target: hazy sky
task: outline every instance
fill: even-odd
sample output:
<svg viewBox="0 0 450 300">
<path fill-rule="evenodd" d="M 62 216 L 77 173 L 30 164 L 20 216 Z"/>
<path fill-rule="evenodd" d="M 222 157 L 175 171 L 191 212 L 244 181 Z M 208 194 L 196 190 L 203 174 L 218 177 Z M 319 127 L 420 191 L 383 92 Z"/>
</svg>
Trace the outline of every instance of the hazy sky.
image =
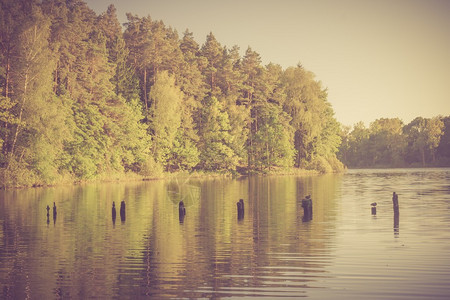
<svg viewBox="0 0 450 300">
<path fill-rule="evenodd" d="M 328 90 L 328 98 L 336 113 L 336 118 L 347 126 L 362 120 L 367 125 L 379 117 L 398 117 L 407 123 L 417 116 L 430 117 L 441 115 L 450 115 L 450 0 L 376 0 L 372 1 L 354 0 L 297 0 L 260 1 L 252 0 L 160 0 L 88 0 L 87 4 L 98 13 L 104 12 L 109 4 L 115 4 L 121 23 L 126 21 L 125 13 L 130 12 L 139 16 L 151 16 L 153 20 L 162 20 L 166 25 L 177 29 L 180 35 L 189 28 L 199 45 L 203 44 L 208 33 L 212 32 L 221 44 L 230 48 L 238 44 L 243 55 L 248 46 L 260 54 L 264 64 L 271 62 L 279 64 L 285 68 L 301 63 L 305 68 L 315 73 L 317 78 Z"/>
</svg>

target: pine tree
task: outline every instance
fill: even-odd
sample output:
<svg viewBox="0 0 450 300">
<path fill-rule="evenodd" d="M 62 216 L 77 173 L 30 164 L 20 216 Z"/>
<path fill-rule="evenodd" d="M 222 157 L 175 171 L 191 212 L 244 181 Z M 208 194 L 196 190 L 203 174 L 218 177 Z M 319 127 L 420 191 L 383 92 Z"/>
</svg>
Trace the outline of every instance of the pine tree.
<svg viewBox="0 0 450 300">
<path fill-rule="evenodd" d="M 205 74 L 206 82 L 212 95 L 215 96 L 220 95 L 220 91 L 217 84 L 217 80 L 218 74 L 221 70 L 222 65 L 223 48 L 220 44 L 216 39 L 211 31 L 207 36 L 204 44 L 201 49 L 201 56 L 206 59 L 206 65 L 201 66 L 203 74 Z"/>
<path fill-rule="evenodd" d="M 117 18 L 115 6 L 110 5 L 105 13 L 101 14 L 98 18 L 97 22 L 97 26 L 106 38 L 106 48 L 108 52 L 108 62 L 114 65 L 115 70 L 114 75 L 111 80 L 115 87 L 115 91 L 117 95 L 121 95 L 130 102 L 132 99 L 139 98 L 138 80 L 134 72 L 134 70 L 128 63 L 129 50 L 126 46 L 121 27 Z"/>
</svg>

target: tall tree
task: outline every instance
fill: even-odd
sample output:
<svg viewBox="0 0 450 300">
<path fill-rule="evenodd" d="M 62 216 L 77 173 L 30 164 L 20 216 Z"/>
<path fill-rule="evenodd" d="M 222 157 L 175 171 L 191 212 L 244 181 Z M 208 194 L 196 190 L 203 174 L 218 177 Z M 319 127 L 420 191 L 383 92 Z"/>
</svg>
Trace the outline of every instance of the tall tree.
<svg viewBox="0 0 450 300">
<path fill-rule="evenodd" d="M 230 133 L 231 128 L 229 122 L 228 114 L 224 110 L 221 103 L 214 97 L 208 97 L 203 100 L 202 113 L 202 125 L 199 129 L 200 137 L 199 147 L 201 151 L 200 158 L 200 166 L 202 169 L 214 171 L 222 171 L 226 170 L 231 171 L 235 170 L 238 162 L 238 159 L 231 146 L 234 137 Z"/>
<path fill-rule="evenodd" d="M 230 146 L 237 155 L 239 159 L 239 164 L 243 166 L 247 164 L 247 149 L 246 145 L 248 139 L 250 119 L 250 108 L 245 105 L 243 99 L 243 83 L 246 76 L 242 73 L 241 68 L 242 59 L 239 54 L 239 46 L 235 46 L 230 49 L 224 49 L 221 72 L 218 73 L 218 85 L 221 90 L 221 94 L 218 98 L 219 101 L 223 103 L 224 108 L 228 114 L 230 122 L 232 136 L 234 137 L 233 142 Z"/>
<path fill-rule="evenodd" d="M 124 33 L 124 38 L 129 51 L 129 63 L 134 69 L 139 78 L 141 90 L 141 97 L 145 110 L 148 111 L 149 107 L 148 93 L 150 88 L 149 72 L 152 67 L 151 62 L 150 53 L 151 43 L 150 39 L 152 27 L 152 21 L 150 16 L 142 18 L 131 14 L 127 14 L 128 21 L 126 24 L 126 29 Z"/>
<path fill-rule="evenodd" d="M 151 105 L 148 98 L 148 92 L 156 80 L 156 76 L 159 71 L 167 70 L 174 74 L 179 73 L 183 63 L 183 57 L 179 44 L 178 33 L 171 28 L 167 28 L 162 21 L 152 21 L 151 16 L 141 18 L 127 13 L 128 22 L 124 34 L 125 41 L 130 51 L 129 59 L 131 64 L 135 69 L 140 78 L 142 95 L 140 95 L 147 111 Z"/>
<path fill-rule="evenodd" d="M 364 167 L 371 166 L 367 159 L 367 155 L 369 152 L 369 144 L 368 142 L 370 134 L 369 129 L 365 126 L 363 122 L 357 122 L 353 127 L 353 129 L 350 133 L 348 138 L 349 148 L 349 152 L 345 155 L 348 159 L 343 162 L 349 166 Z"/>
<path fill-rule="evenodd" d="M 17 125 L 17 118 L 13 110 L 17 102 L 10 98 L 13 94 L 13 82 L 12 77 L 14 57 L 17 57 L 18 48 L 19 44 L 17 42 L 22 27 L 19 25 L 23 22 L 24 14 L 16 1 L 8 0 L 2 0 L 0 3 L 0 98 L 0 132 L 1 154 L 0 165 L 6 165 L 9 148 L 11 144 L 9 141 L 12 135 L 13 126 Z"/>
<path fill-rule="evenodd" d="M 106 39 L 106 48 L 108 52 L 108 62 L 114 65 L 115 71 L 111 81 L 114 85 L 116 94 L 121 95 L 129 101 L 139 97 L 139 84 L 134 72 L 134 69 L 129 65 L 128 60 L 129 51 L 126 46 L 121 27 L 116 14 L 116 10 L 114 6 L 110 5 L 105 13 L 101 14 L 97 20 L 97 27 L 102 32 Z"/>
<path fill-rule="evenodd" d="M 171 151 L 172 151 L 177 133 L 181 125 L 181 104 L 184 96 L 180 89 L 175 84 L 175 78 L 165 71 L 157 75 L 155 84 L 152 88 L 150 94 L 150 98 L 152 102 L 152 123 L 151 125 L 153 141 L 153 154 L 157 162 L 161 163 L 162 165 L 167 166 Z"/>
<path fill-rule="evenodd" d="M 48 76 L 50 70 L 51 54 L 48 48 L 48 39 L 50 23 L 44 17 L 39 7 L 32 5 L 31 11 L 27 12 L 29 17 L 21 24 L 21 29 L 18 35 L 17 46 L 17 51 L 13 62 L 14 66 L 12 74 L 14 85 L 14 97 L 17 117 L 18 121 L 15 127 L 9 152 L 10 159 L 14 159 L 18 155 L 16 147 L 21 133 L 27 122 L 25 121 L 28 117 L 32 117 L 27 110 L 33 104 L 28 102 L 35 100 L 35 95 L 44 96 L 40 93 L 47 93 L 46 86 L 41 83 L 47 81 L 46 75 Z"/>
<path fill-rule="evenodd" d="M 194 99 L 196 107 L 203 98 L 204 98 L 207 91 L 207 86 L 204 81 L 204 76 L 199 69 L 202 64 L 199 52 L 199 46 L 193 37 L 193 33 L 186 30 L 179 46 L 183 54 L 184 60 L 180 69 L 177 75 L 177 81 L 181 89 L 186 96 Z"/>
<path fill-rule="evenodd" d="M 217 84 L 217 75 L 221 68 L 223 52 L 223 48 L 220 44 L 216 39 L 211 31 L 207 36 L 204 44 L 201 49 L 201 56 L 206 59 L 206 65 L 202 65 L 201 68 L 206 77 L 206 81 L 210 89 L 211 94 L 215 96 L 220 94 Z"/>
<path fill-rule="evenodd" d="M 4 144 L 5 162 L 6 166 L 5 175 L 5 180 L 11 184 L 38 184 L 51 182 L 58 177 L 58 160 L 63 151 L 63 142 L 68 136 L 65 125 L 66 112 L 60 100 L 54 96 L 52 86 L 52 73 L 55 63 L 52 52 L 49 46 L 50 26 L 50 21 L 43 13 L 38 3 L 30 2 L 22 3 L 16 3 L 23 16 L 20 23 L 15 25 L 16 31 L 14 58 L 11 62 L 11 89 L 15 92 L 4 99 L 2 108 L 9 107 L 9 112 L 5 111 L 3 120 L 10 124 L 8 137 Z"/>
<path fill-rule="evenodd" d="M 245 104 L 249 109 L 250 115 L 248 119 L 248 124 L 249 132 L 247 144 L 248 155 L 247 156 L 248 160 L 247 164 L 249 169 L 253 169 L 255 166 L 255 154 L 253 153 L 254 147 L 254 135 L 258 130 L 258 113 L 259 107 L 265 103 L 267 99 L 263 98 L 263 93 L 259 93 L 257 92 L 264 88 L 263 78 L 265 70 L 261 63 L 261 59 L 259 54 L 248 47 L 242 60 L 241 69 L 242 74 L 244 74 L 245 78 L 243 84 L 243 95 L 242 104 Z"/>
<path fill-rule="evenodd" d="M 373 165 L 390 166 L 402 166 L 404 163 L 403 159 L 406 140 L 403 134 L 403 122 L 397 118 L 390 119 L 386 118 L 382 118 L 372 122 L 369 129 L 370 133 L 369 144 L 370 149 L 368 153 L 371 155 L 371 160 Z"/>
<path fill-rule="evenodd" d="M 296 167 L 306 167 L 314 160 L 317 149 L 320 145 L 319 140 L 325 141 L 324 137 L 321 138 L 321 133 L 326 126 L 333 123 L 331 109 L 329 104 L 326 100 L 327 96 L 326 90 L 322 89 L 321 83 L 314 80 L 314 74 L 305 70 L 300 64 L 295 68 L 291 67 L 286 70 L 283 75 L 283 82 L 286 93 L 286 100 L 284 103 L 284 109 L 293 118 L 291 123 L 295 130 L 295 149 L 297 150 L 296 163 Z M 328 141 L 336 141 L 338 138 L 338 129 L 328 133 L 335 135 L 334 139 Z"/>
<path fill-rule="evenodd" d="M 448 166 L 450 166 L 450 116 L 445 117 L 441 118 L 441 120 L 443 124 L 443 135 L 442 135 L 440 140 L 439 145 L 436 150 L 436 154 L 439 158 L 441 160 L 441 164 Z"/>
<path fill-rule="evenodd" d="M 422 166 L 426 166 L 426 157 L 429 156 L 434 162 L 435 158 L 435 151 L 439 144 L 440 138 L 442 134 L 443 124 L 441 120 L 437 117 L 429 119 L 417 117 L 404 127 L 405 132 L 408 136 L 408 147 L 420 155 L 420 159 Z"/>
<path fill-rule="evenodd" d="M 293 135 L 293 131 L 291 125 L 289 124 L 290 116 L 286 113 L 277 105 L 268 103 L 260 111 L 260 125 L 255 134 L 254 152 L 256 164 L 256 168 L 262 171 L 267 169 L 271 170 L 272 167 L 289 167 L 293 166 L 295 152 L 292 141 Z"/>
</svg>

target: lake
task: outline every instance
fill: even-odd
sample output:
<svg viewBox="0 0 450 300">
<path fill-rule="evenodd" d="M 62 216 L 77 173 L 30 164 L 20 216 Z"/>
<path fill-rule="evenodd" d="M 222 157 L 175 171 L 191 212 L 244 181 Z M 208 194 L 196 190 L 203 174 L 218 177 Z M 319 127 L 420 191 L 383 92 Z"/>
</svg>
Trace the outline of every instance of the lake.
<svg viewBox="0 0 450 300">
<path fill-rule="evenodd" d="M 303 177 L 278 176 L 231 179 L 186 179 L 124 183 L 109 183 L 0 191 L 0 298 L 5 299 L 127 299 L 150 298 L 294 298 L 307 297 L 313 299 L 449 299 L 450 292 L 450 169 L 387 169 L 383 170 L 349 170 L 346 174 Z M 301 200 L 307 195 L 311 195 L 313 206 L 313 220 L 304 220 Z M 399 195 L 399 216 L 394 216 L 392 200 L 393 191 Z M 238 220 L 236 201 L 244 199 L 245 215 Z M 179 219 L 178 204 L 182 199 L 187 210 L 184 219 Z M 46 205 L 53 206 L 54 201 L 57 207 L 56 219 L 52 214 L 47 218 Z M 125 220 L 120 220 L 119 209 L 122 199 L 126 204 Z M 112 201 L 117 206 L 117 217 L 113 223 Z M 377 202 L 376 216 L 371 213 L 371 202 Z"/>
</svg>

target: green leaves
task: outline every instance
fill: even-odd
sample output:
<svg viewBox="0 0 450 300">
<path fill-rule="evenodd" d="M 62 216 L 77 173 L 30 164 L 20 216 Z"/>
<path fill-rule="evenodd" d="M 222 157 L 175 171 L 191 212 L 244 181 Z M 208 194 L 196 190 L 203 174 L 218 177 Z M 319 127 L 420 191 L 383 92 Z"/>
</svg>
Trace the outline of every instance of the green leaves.
<svg viewBox="0 0 450 300">
<path fill-rule="evenodd" d="M 347 133 L 344 137 L 345 141 L 344 147 L 341 149 L 340 154 L 345 164 L 351 167 L 391 167 L 416 166 L 439 165 L 436 155 L 436 151 L 441 145 L 441 136 L 443 136 L 446 128 L 440 117 L 430 118 L 417 117 L 405 126 L 402 121 L 397 118 L 388 119 L 382 118 L 372 122 L 369 128 L 365 128 L 363 124 L 359 123 L 355 125 L 352 131 Z M 442 158 L 444 163 L 446 158 L 444 154 Z"/>
<path fill-rule="evenodd" d="M 230 133 L 231 128 L 228 115 L 224 110 L 220 102 L 214 97 L 206 97 L 202 103 L 201 122 L 199 127 L 200 143 L 199 143 L 201 152 L 200 157 L 200 168 L 211 171 L 230 171 L 235 169 L 238 162 L 238 158 L 231 147 L 233 141 L 233 137 Z"/>
<path fill-rule="evenodd" d="M 271 169 L 273 167 L 293 167 L 295 150 L 293 144 L 292 128 L 289 123 L 291 118 L 277 106 L 272 104 L 267 104 L 260 112 L 259 128 L 255 134 L 254 151 L 256 166 L 261 170 Z"/>
<path fill-rule="evenodd" d="M 263 67 L 260 55 L 249 47 L 242 58 L 236 45 L 230 48 L 221 45 L 211 32 L 201 47 L 187 30 L 180 40 L 177 32 L 160 21 L 128 14 L 128 22 L 123 33 L 114 6 L 109 6 L 106 12 L 98 16 L 82 1 L 33 1 L 26 5 L 14 1 L 0 0 L 0 145 L 1 149 L 0 164 L 1 178 L 9 185 L 37 185 L 53 183 L 61 179 L 90 180 L 106 174 L 133 172 L 148 176 L 159 176 L 163 173 L 199 169 L 221 172 L 247 171 L 252 172 L 265 172 L 278 168 L 298 166 L 323 169 L 324 162 L 337 166 L 335 154 L 340 143 L 339 126 L 327 101 L 326 92 L 312 74 L 299 66 L 285 70 L 274 63 Z M 434 146 L 435 140 L 426 142 Z"/>
</svg>

